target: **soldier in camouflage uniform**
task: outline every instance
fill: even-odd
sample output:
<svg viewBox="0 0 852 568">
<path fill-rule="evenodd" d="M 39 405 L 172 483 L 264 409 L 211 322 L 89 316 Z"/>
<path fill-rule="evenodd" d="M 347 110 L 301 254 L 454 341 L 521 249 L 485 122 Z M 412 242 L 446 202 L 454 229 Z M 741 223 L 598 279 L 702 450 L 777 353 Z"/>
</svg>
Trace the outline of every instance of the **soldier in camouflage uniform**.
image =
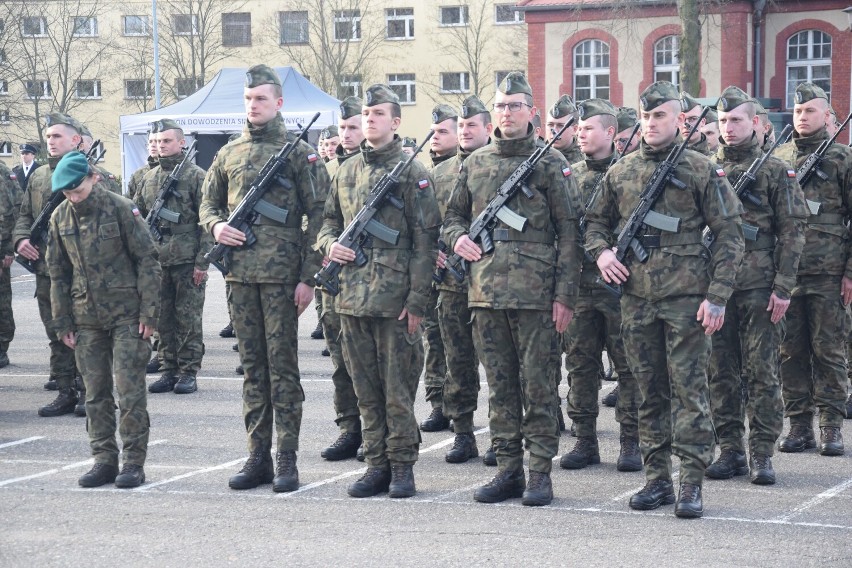
<svg viewBox="0 0 852 568">
<path fill-rule="evenodd" d="M 335 161 L 337 156 L 337 148 L 340 143 L 340 137 L 338 127 L 337 125 L 330 125 L 322 131 L 323 142 L 327 163 L 331 163 Z"/>
<path fill-rule="evenodd" d="M 391 497 L 410 497 L 416 493 L 413 471 L 421 440 L 413 409 L 415 395 L 423 363 L 422 338 L 420 328 L 430 294 L 440 216 L 429 174 L 416 159 L 401 175 L 395 194 L 404 204 L 402 211 L 385 204 L 373 219 L 401 233 L 395 246 L 374 237 L 365 242 L 363 250 L 368 262 L 360 267 L 354 264 L 355 252 L 335 240 L 361 209 L 372 187 L 406 157 L 401 151 L 402 141 L 395 133 L 401 123 L 399 99 L 387 85 L 376 84 L 367 89 L 361 115 L 365 137 L 360 154 L 346 161 L 337 172 L 324 212 L 324 224 L 317 243 L 330 259 L 343 264 L 340 274 L 340 293 L 335 299 L 335 307 L 341 318 L 341 340 L 348 370 L 351 374 L 363 423 L 364 453 L 368 468 L 365 474 L 347 489 L 351 497 L 369 497 L 387 491 Z"/>
<path fill-rule="evenodd" d="M 561 130 L 570 117 L 578 118 L 576 105 L 568 95 L 562 95 L 549 110 L 547 115 L 545 139 L 549 141 Z M 557 149 L 565 158 L 569 165 L 582 161 L 583 157 L 576 140 L 577 124 L 576 123 L 568 128 L 554 144 L 553 148 Z"/>
<path fill-rule="evenodd" d="M 787 332 L 781 350 L 781 374 L 785 416 L 790 419 L 790 430 L 778 448 L 786 453 L 817 447 L 813 429 L 813 413 L 818 407 L 821 436 L 819 450 L 822 455 L 833 456 L 845 453 L 841 431 L 847 393 L 846 341 L 850 330 L 849 304 L 852 299 L 852 259 L 848 226 L 852 205 L 852 149 L 836 142 L 828 150 L 820 167 L 823 176 L 815 175 L 801 188 L 812 205 L 805 232 L 805 244 L 787 317 Z M 797 85 L 795 96 L 793 140 L 777 149 L 776 155 L 796 169 L 827 139 L 826 124 L 830 119 L 826 92 L 810 82 Z"/>
<path fill-rule="evenodd" d="M 10 267 L 14 257 L 14 251 L 12 237 L 14 227 L 21 200 L 15 177 L 6 165 L 0 162 L 0 369 L 10 364 L 7 351 L 14 337 L 15 325 L 12 308 L 12 295 Z"/>
<path fill-rule="evenodd" d="M 633 152 L 639 148 L 641 139 L 641 128 L 631 141 L 630 136 L 634 127 L 639 120 L 635 109 L 628 107 L 618 107 L 617 112 L 617 123 L 618 132 L 614 141 L 616 150 L 623 156 Z M 629 143 L 629 147 L 624 147 Z"/>
<path fill-rule="evenodd" d="M 195 164 L 189 163 L 184 166 L 172 195 L 166 199 L 163 209 L 178 216 L 178 223 L 161 217 L 155 222 L 162 239 L 155 242 L 158 260 L 162 269 L 162 276 L 160 288 L 161 316 L 158 327 L 160 336 L 158 350 L 163 372 L 162 377 L 148 386 L 149 393 L 174 392 L 179 395 L 197 391 L 196 377 L 205 350 L 202 329 L 202 316 L 205 297 L 208 263 L 203 257 L 213 244 L 211 235 L 199 227 L 198 215 L 205 172 Z M 170 174 L 184 158 L 185 139 L 183 131 L 174 120 L 164 119 L 153 123 L 152 129 L 157 139 L 159 160 L 158 165 L 145 175 L 134 200 L 143 216 L 147 218 Z"/>
<path fill-rule="evenodd" d="M 629 364 L 643 397 L 639 409 L 639 435 L 647 482 L 644 488 L 629 499 L 633 509 L 652 509 L 675 501 L 671 469 L 671 453 L 681 458 L 680 491 L 674 513 L 680 517 L 700 517 L 703 513 L 701 490 L 705 470 L 711 460 L 715 440 L 710 411 L 706 367 L 710 349 L 710 335 L 721 328 L 744 247 L 740 218 L 742 208 L 721 168 L 696 151 L 684 150 L 674 174 L 682 188 L 669 181 L 653 208 L 657 213 L 680 219 L 679 233 L 664 232 L 646 225 L 638 238 L 648 253 L 647 263 L 632 262 L 629 269 L 619 262 L 611 248 L 623 224 L 637 206 L 639 197 L 655 170 L 681 140 L 677 128 L 684 119 L 676 86 L 663 81 L 650 85 L 640 96 L 643 137 L 640 150 L 623 158 L 608 170 L 600 197 L 587 211 L 586 251 L 594 257 L 605 282 L 625 283 L 621 300 L 622 332 Z M 717 237 L 712 259 L 702 243 L 702 229 L 707 224 Z"/>
<path fill-rule="evenodd" d="M 708 151 L 711 155 L 715 155 L 719 147 L 720 128 L 718 120 L 718 115 L 715 109 L 711 108 L 706 115 L 705 126 L 701 128 L 701 131 L 705 136 L 707 140 Z"/>
<path fill-rule="evenodd" d="M 151 238 L 138 210 L 132 202 L 96 184 L 98 175 L 80 152 L 69 152 L 56 166 L 53 176 L 53 191 L 63 191 L 67 199 L 56 210 L 50 221 L 50 244 L 47 254 L 51 283 L 52 328 L 74 354 L 86 384 L 87 404 L 87 429 L 95 465 L 78 480 L 82 487 L 95 487 L 114 482 L 120 488 L 136 487 L 145 482 L 144 466 L 149 435 L 149 421 L 145 389 L 145 365 L 150 353 L 149 338 L 157 322 L 159 309 L 158 287 L 160 272 Z M 118 391 L 119 429 L 122 439 L 123 469 L 118 473 L 119 449 L 115 439 L 116 423 L 113 387 Z"/>
<path fill-rule="evenodd" d="M 705 470 L 708 478 L 725 479 L 751 472 L 751 483 L 766 485 L 776 482 L 771 457 L 783 425 L 780 376 L 780 348 L 784 333 L 784 315 L 789 306 L 804 241 L 804 224 L 808 214 L 802 192 L 790 167 L 779 159 L 771 157 L 763 164 L 748 192 L 741 200 L 744 207 L 743 226 L 749 229 L 745 236 L 745 253 L 737 277 L 734 293 L 728 301 L 724 326 L 713 337 L 708 373 L 713 421 L 721 451 L 720 457 Z M 730 179 L 737 180 L 761 155 L 760 142 L 753 131 L 759 121 L 753 99 L 737 87 L 731 86 L 723 92 L 717 104 L 723 141 L 716 159 Z M 747 465 L 744 442 L 746 411 L 740 389 L 741 375 L 745 378 L 748 390 L 749 460 Z"/>
<path fill-rule="evenodd" d="M 158 165 L 157 141 L 155 132 L 149 132 L 147 145 L 148 153 L 146 164 L 134 171 L 129 180 L 128 185 L 127 197 L 133 200 L 141 187 L 142 180 L 145 174 Z"/>
<path fill-rule="evenodd" d="M 642 467 L 638 436 L 638 395 L 636 383 L 628 365 L 621 336 L 621 314 L 619 300 L 596 282 L 599 273 L 593 259 L 584 257 L 581 274 L 579 296 L 575 306 L 574 317 L 564 335 L 565 366 L 572 383 L 568 395 L 568 415 L 573 421 L 577 438 L 574 448 L 560 459 L 560 467 L 567 469 L 580 469 L 600 462 L 596 423 L 599 410 L 597 398 L 603 372 L 601 353 L 605 347 L 618 375 L 618 398 L 616 406 L 616 419 L 620 425 L 620 451 L 617 461 L 618 471 L 640 471 Z M 579 117 L 578 140 L 586 160 L 571 166 L 579 189 L 574 205 L 581 216 L 585 211 L 586 205 L 596 199 L 605 174 L 613 162 L 615 149 L 613 142 L 617 130 L 616 108 L 608 101 L 601 99 L 590 99 L 577 104 Z"/>
<path fill-rule="evenodd" d="M 357 396 L 354 389 L 352 378 L 347 368 L 341 344 L 341 325 L 340 318 L 334 307 L 334 297 L 323 291 L 321 323 L 334 370 L 332 377 L 334 388 L 334 404 L 337 424 L 340 430 L 338 438 L 328 447 L 321 451 L 321 457 L 330 461 L 335 461 L 350 458 L 358 455 L 358 460 L 363 461 L 363 451 L 358 451 L 362 443 L 360 416 Z M 361 122 L 361 110 L 363 105 L 360 98 L 349 96 L 341 102 L 338 129 L 341 141 L 336 151 L 336 158 L 327 165 L 335 164 L 335 173 L 345 162 L 360 154 L 360 146 L 364 138 Z M 335 182 L 335 175 L 331 175 L 331 183 Z"/>
<path fill-rule="evenodd" d="M 99 175 L 102 182 L 107 185 L 112 192 L 122 195 L 123 193 L 116 176 L 106 170 L 102 166 L 95 165 L 94 168 Z M 85 124 L 81 124 L 81 143 L 78 149 L 87 155 L 92 147 L 94 140 L 92 133 Z M 101 151 L 103 151 L 103 145 L 101 145 Z"/>
<path fill-rule="evenodd" d="M 464 162 L 445 214 L 443 237 L 449 247 L 470 263 L 467 275 L 476 349 L 484 364 L 490 392 L 490 427 L 500 469 L 492 481 L 474 491 L 474 499 L 481 502 L 499 502 L 514 497 L 523 497 L 522 504 L 532 506 L 550 504 L 553 495 L 550 475 L 552 460 L 558 451 L 559 434 L 557 417 L 558 399 L 552 371 L 558 364 L 558 334 L 564 331 L 572 317 L 580 268 L 577 219 L 570 197 L 577 189 L 567 163 L 560 153 L 552 150 L 540 160 L 526 183 L 533 193 L 533 199 L 520 196 L 508 202 L 511 209 L 529 221 L 522 232 L 498 222 L 492 233 L 494 252 L 483 256 L 481 248 L 467 235 L 471 221 L 488 205 L 500 184 L 537 149 L 531 120 L 535 113 L 530 86 L 521 73 L 510 73 L 498 87 L 494 107 L 499 116 L 499 127 L 494 130 L 493 143 L 473 152 Z M 529 484 L 525 484 L 523 443 L 529 451 Z"/>
<path fill-rule="evenodd" d="M 240 472 L 228 480 L 231 489 L 249 489 L 272 482 L 274 492 L 295 491 L 299 485 L 296 457 L 304 396 L 300 381 L 297 351 L 298 317 L 312 301 L 315 282 L 313 276 L 320 267 L 322 258 L 309 244 L 315 242 L 329 183 L 326 171 L 314 150 L 287 131 L 279 111 L 283 104 L 281 81 L 275 70 L 265 65 L 250 67 L 246 77 L 244 96 L 247 119 L 242 136 L 219 151 L 204 180 L 200 222 L 218 242 L 230 248 L 230 270 L 225 279 L 231 283 L 230 307 L 244 371 L 243 412 L 248 438 L 249 458 Z M 253 229 L 257 240 L 251 247 L 244 247 L 245 234 L 227 224 L 226 219 L 242 200 L 261 167 L 288 142 L 295 142 L 295 149 L 263 197 L 266 202 L 287 212 L 283 221 L 260 216 Z M 273 421 L 277 432 L 276 471 L 269 456 L 273 439 Z M 302 215 L 307 215 L 307 229 L 302 229 Z"/>
<path fill-rule="evenodd" d="M 682 137 L 686 137 L 702 113 L 704 108 L 699 102 L 688 93 L 684 91 L 679 94 L 683 110 L 684 119 L 680 126 L 680 133 Z M 707 119 L 706 117 L 700 121 L 698 128 L 690 138 L 688 144 L 688 148 L 707 156 L 711 154 L 707 137 L 702 130 L 706 125 Z"/>
</svg>

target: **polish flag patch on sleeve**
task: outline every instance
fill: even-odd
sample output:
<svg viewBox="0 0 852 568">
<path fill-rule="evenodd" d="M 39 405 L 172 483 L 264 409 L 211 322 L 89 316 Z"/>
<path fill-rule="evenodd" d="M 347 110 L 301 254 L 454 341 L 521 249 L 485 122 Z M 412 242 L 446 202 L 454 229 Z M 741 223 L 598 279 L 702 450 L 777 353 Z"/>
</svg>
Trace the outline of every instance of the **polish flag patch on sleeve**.
<svg viewBox="0 0 852 568">
<path fill-rule="evenodd" d="M 796 172 L 793 170 L 788 168 L 787 173 L 788 178 L 795 178 L 796 176 Z"/>
<path fill-rule="evenodd" d="M 724 169 L 720 168 L 718 168 L 715 170 L 718 177 L 725 177 L 726 175 Z"/>
<path fill-rule="evenodd" d="M 133 206 L 132 209 L 132 214 L 137 217 L 140 216 L 140 212 L 137 207 Z"/>
<path fill-rule="evenodd" d="M 418 186 L 420 189 L 424 189 L 428 187 L 429 187 L 429 183 L 428 179 L 423 179 L 418 182 Z"/>
<path fill-rule="evenodd" d="M 307 158 L 308 163 L 313 163 L 317 161 L 318 160 L 318 156 L 316 153 L 312 153 L 308 155 Z"/>
<path fill-rule="evenodd" d="M 570 168 L 566 166 L 566 167 L 562 169 L 563 177 L 568 177 L 572 175 L 572 172 Z"/>
<path fill-rule="evenodd" d="M 12 173 L 10 173 L 9 178 L 12 180 L 16 180 L 17 178 L 16 174 Z"/>
</svg>

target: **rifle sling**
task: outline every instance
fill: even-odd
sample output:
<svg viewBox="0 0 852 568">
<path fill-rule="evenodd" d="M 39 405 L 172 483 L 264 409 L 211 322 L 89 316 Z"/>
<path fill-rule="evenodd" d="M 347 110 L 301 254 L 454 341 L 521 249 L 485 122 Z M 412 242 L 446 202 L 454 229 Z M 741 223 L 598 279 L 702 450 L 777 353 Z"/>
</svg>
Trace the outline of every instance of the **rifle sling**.
<svg viewBox="0 0 852 568">
<path fill-rule="evenodd" d="M 660 248 L 670 246 L 675 246 L 697 244 L 703 243 L 703 234 L 700 230 L 695 232 L 654 234 L 637 235 L 637 238 L 644 248 Z"/>
<path fill-rule="evenodd" d="M 535 229 L 531 227 L 527 227 L 523 232 L 510 228 L 495 228 L 492 233 L 492 241 L 497 242 L 528 242 L 554 245 L 555 239 L 553 232 Z"/>
</svg>

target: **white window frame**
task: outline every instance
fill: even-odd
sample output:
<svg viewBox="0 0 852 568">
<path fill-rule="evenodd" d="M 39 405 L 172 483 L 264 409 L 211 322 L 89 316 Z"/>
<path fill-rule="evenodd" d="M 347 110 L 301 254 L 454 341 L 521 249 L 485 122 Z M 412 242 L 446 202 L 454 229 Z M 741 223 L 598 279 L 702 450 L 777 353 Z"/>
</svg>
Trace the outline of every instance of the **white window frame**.
<svg viewBox="0 0 852 568">
<path fill-rule="evenodd" d="M 248 47 L 252 45 L 252 27 L 251 12 L 231 12 L 227 13 L 222 13 L 222 45 L 225 47 Z M 231 32 L 235 28 L 239 28 L 241 33 L 247 28 L 247 42 L 231 43 L 226 41 L 227 33 L 226 28 L 230 28 Z M 234 21 L 226 23 L 226 16 L 236 16 L 243 17 L 248 15 L 248 22 L 236 22 Z M 243 40 L 246 36 L 241 36 L 240 39 Z"/>
<path fill-rule="evenodd" d="M 354 74 L 350 75 L 342 75 L 339 87 L 340 94 L 344 95 L 338 98 L 344 98 L 350 95 L 360 98 L 363 98 L 363 77 L 359 74 Z M 342 92 L 346 89 L 346 93 Z"/>
<path fill-rule="evenodd" d="M 11 124 L 10 115 L 10 113 L 8 109 L 3 109 L 5 110 L 0 110 L 0 124 L 2 124 L 6 125 Z"/>
<path fill-rule="evenodd" d="M 333 19 L 333 41 L 338 42 L 346 42 L 361 41 L 362 33 L 361 23 L 362 17 L 360 9 L 352 10 L 338 10 L 334 12 Z M 346 37 L 338 37 L 338 25 L 350 24 L 350 35 Z"/>
<path fill-rule="evenodd" d="M 75 37 L 98 37 L 98 24 L 97 17 L 93 16 L 72 16 L 72 35 Z"/>
<path fill-rule="evenodd" d="M 654 81 L 664 80 L 657 76 L 662 73 L 671 73 L 671 80 L 667 79 L 672 83 L 679 88 L 680 82 L 680 65 L 679 58 L 680 36 L 676 35 L 669 35 L 661 38 L 654 43 L 653 55 L 654 67 Z M 666 58 L 670 52 L 671 58 L 671 63 L 658 63 L 658 54 Z M 667 41 L 670 45 L 665 45 Z"/>
<path fill-rule="evenodd" d="M 21 21 L 21 35 L 24 37 L 47 37 L 47 19 L 43 16 L 24 16 Z M 39 29 L 38 33 L 28 33 L 25 29 L 25 24 L 28 22 L 37 21 L 39 24 Z"/>
<path fill-rule="evenodd" d="M 388 86 L 400 97 L 400 105 L 412 105 L 416 104 L 416 75 L 413 73 L 396 73 L 387 75 Z M 400 91 L 404 91 L 404 96 L 401 96 Z M 398 87 L 398 89 L 393 88 Z"/>
<path fill-rule="evenodd" d="M 151 27 L 150 16 L 146 15 L 124 15 L 122 18 L 122 34 L 125 36 L 151 36 Z M 128 19 L 135 19 L 132 21 L 141 23 L 144 27 L 144 31 L 128 31 Z"/>
<path fill-rule="evenodd" d="M 127 100 L 148 100 L 152 98 L 152 85 L 150 79 L 124 79 L 124 98 Z M 130 83 L 143 83 L 145 88 L 146 94 L 142 96 L 132 95 L 129 94 L 129 89 Z"/>
<path fill-rule="evenodd" d="M 37 79 L 36 81 L 27 80 L 25 86 L 26 97 L 31 100 L 44 99 L 52 97 L 52 87 L 50 81 Z M 41 88 L 38 95 L 33 95 L 33 89 L 37 84 L 40 84 Z"/>
<path fill-rule="evenodd" d="M 461 27 L 469 25 L 469 10 L 467 5 L 455 5 L 453 6 L 443 6 L 439 7 L 439 15 L 438 19 L 440 27 Z M 448 14 L 447 10 L 452 10 L 456 8 L 459 12 L 459 19 L 452 21 L 447 21 L 444 17 Z"/>
<path fill-rule="evenodd" d="M 414 8 L 408 8 L 389 8 L 385 10 L 386 28 L 386 39 L 393 41 L 413 40 L 415 36 L 414 17 Z M 403 35 L 399 36 L 391 36 L 389 27 L 392 22 L 402 22 L 405 31 Z M 399 14 L 400 11 L 411 12 Z"/>
<path fill-rule="evenodd" d="M 832 36 L 820 30 L 809 29 L 799 31 L 789 37 L 785 45 L 786 50 L 785 54 L 786 62 L 785 74 L 786 102 L 786 108 L 794 109 L 794 96 L 796 86 L 804 82 L 814 82 L 814 69 L 820 67 L 828 67 L 829 78 L 820 77 L 815 80 L 821 83 L 831 101 L 831 76 L 833 71 L 832 67 L 831 56 L 834 47 Z M 807 33 L 806 48 L 807 53 L 805 59 L 789 59 L 790 44 L 793 39 L 800 37 L 803 33 Z M 814 58 L 814 49 L 816 45 L 814 38 L 815 33 L 819 33 L 823 37 L 828 39 L 828 43 L 822 42 L 821 46 L 828 45 L 829 57 Z M 790 80 L 790 72 L 794 69 L 799 70 L 806 69 L 806 78 Z"/>
<path fill-rule="evenodd" d="M 574 63 L 573 76 L 573 93 L 574 100 L 578 102 L 592 98 L 604 98 L 608 99 L 611 91 L 610 72 L 610 51 L 607 43 L 596 39 L 590 39 L 579 42 L 572 50 L 572 55 Z M 580 97 L 577 93 L 577 76 L 588 76 L 590 79 L 590 85 L 588 89 L 591 94 L 587 97 Z M 577 55 L 590 57 L 590 67 L 581 67 L 577 65 Z M 601 65 L 599 66 L 595 65 L 595 60 L 605 56 L 609 64 L 605 66 Z M 600 76 L 607 76 L 607 84 L 605 87 L 596 85 Z M 581 46 L 591 45 L 591 52 L 577 53 Z M 598 92 L 599 89 L 606 89 L 606 96 Z M 587 89 L 586 87 L 582 87 L 583 91 Z"/>
<path fill-rule="evenodd" d="M 442 93 L 453 94 L 470 93 L 470 73 L 465 71 L 460 72 L 442 72 L 439 76 L 439 92 Z M 447 88 L 446 83 L 447 79 L 451 78 L 451 76 L 456 76 L 459 84 L 459 89 Z"/>
<path fill-rule="evenodd" d="M 7 79 L 0 79 L 0 95 L 4 96 L 9 94 L 8 85 L 9 84 Z"/>
<path fill-rule="evenodd" d="M 6 141 L 1 143 L 0 144 L 0 156 L 8 157 L 12 155 L 12 151 L 11 142 Z"/>
<path fill-rule="evenodd" d="M 82 100 L 96 100 L 102 98 L 101 85 L 101 81 L 97 79 L 80 79 L 75 81 L 75 98 Z M 92 95 L 80 95 L 80 83 L 92 83 Z"/>
<path fill-rule="evenodd" d="M 279 45 L 300 45 L 309 43 L 309 35 L 310 31 L 309 15 L 307 11 L 301 10 L 293 10 L 289 11 L 279 11 Z M 285 23 L 290 26 L 298 25 L 301 39 L 297 41 L 285 41 L 284 34 L 284 29 Z M 293 20 L 289 20 L 288 16 L 299 15 L 300 17 L 299 21 Z M 301 19 L 303 14 L 304 20 Z M 285 17 L 288 20 L 285 22 Z"/>
<path fill-rule="evenodd" d="M 197 14 L 172 14 L 172 29 L 175 36 L 199 36 L 199 19 Z M 191 29 L 186 30 L 186 29 L 181 30 L 178 22 L 189 24 Z M 186 17 L 186 21 L 182 20 Z"/>
<path fill-rule="evenodd" d="M 181 77 L 175 79 L 174 88 L 175 96 L 180 100 L 184 99 L 196 92 L 203 86 L 198 78 L 185 78 Z M 191 87 L 193 86 L 194 81 L 194 90 L 190 93 L 181 93 L 180 90 L 179 85 L 183 85 Z"/>
<path fill-rule="evenodd" d="M 512 8 L 515 4 L 495 4 L 495 25 L 508 25 L 523 24 L 525 21 L 525 17 L 524 12 L 517 10 L 511 10 L 513 16 L 511 20 L 508 19 L 500 20 L 500 15 L 501 9 Z"/>
</svg>

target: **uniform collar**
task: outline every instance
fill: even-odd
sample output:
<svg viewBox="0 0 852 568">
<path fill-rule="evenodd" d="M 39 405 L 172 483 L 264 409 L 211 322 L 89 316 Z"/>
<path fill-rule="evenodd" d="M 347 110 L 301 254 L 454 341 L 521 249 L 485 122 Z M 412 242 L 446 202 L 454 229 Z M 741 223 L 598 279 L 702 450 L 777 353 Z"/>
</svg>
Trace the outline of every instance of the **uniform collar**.
<svg viewBox="0 0 852 568">
<path fill-rule="evenodd" d="M 640 147 L 637 151 L 643 159 L 654 161 L 663 161 L 669 154 L 674 147 L 682 143 L 682 139 L 679 133 L 678 133 L 670 144 L 663 148 L 655 150 L 646 143 L 643 137 L 640 143 Z"/>
<path fill-rule="evenodd" d="M 402 151 L 402 139 L 395 133 L 391 142 L 379 148 L 374 148 L 367 144 L 366 140 L 362 141 L 360 154 L 363 160 L 367 164 L 371 164 L 378 165 L 383 163 L 398 162 Z"/>
<path fill-rule="evenodd" d="M 433 167 L 455 156 L 457 152 L 457 148 L 452 150 L 448 153 L 442 156 L 438 156 L 430 149 L 429 154 Z"/>
<path fill-rule="evenodd" d="M 809 137 L 803 137 L 794 131 L 793 136 L 793 140 L 798 150 L 805 151 L 813 151 L 825 140 L 829 138 L 827 130 L 824 126 Z"/>
<path fill-rule="evenodd" d="M 593 171 L 604 172 L 608 169 L 611 163 L 615 152 L 615 148 L 611 147 L 611 153 L 607 157 L 595 160 L 584 155 L 584 159 L 585 163 L 589 170 Z"/>
<path fill-rule="evenodd" d="M 526 135 L 520 138 L 512 139 L 503 139 L 501 130 L 497 126 L 494 130 L 493 135 L 493 143 L 499 156 L 507 157 L 514 156 L 527 156 L 533 153 L 536 148 L 536 138 L 534 128 L 529 123 Z"/>
<path fill-rule="evenodd" d="M 177 155 L 165 157 L 161 157 L 158 162 L 159 166 L 163 171 L 170 172 L 182 161 L 184 157 L 184 153 L 182 152 Z"/>
<path fill-rule="evenodd" d="M 251 137 L 253 141 L 260 141 L 277 140 L 281 132 L 284 128 L 283 123 L 283 119 L 279 113 L 274 118 L 262 126 L 255 126 L 246 120 L 246 124 L 244 128 L 244 133 L 246 133 Z"/>
<path fill-rule="evenodd" d="M 757 136 L 753 134 L 751 138 L 744 143 L 734 146 L 727 145 L 724 140 L 720 140 L 720 144 L 717 155 L 723 162 L 743 162 L 747 160 L 752 160 L 762 153 L 758 141 Z"/>
</svg>

